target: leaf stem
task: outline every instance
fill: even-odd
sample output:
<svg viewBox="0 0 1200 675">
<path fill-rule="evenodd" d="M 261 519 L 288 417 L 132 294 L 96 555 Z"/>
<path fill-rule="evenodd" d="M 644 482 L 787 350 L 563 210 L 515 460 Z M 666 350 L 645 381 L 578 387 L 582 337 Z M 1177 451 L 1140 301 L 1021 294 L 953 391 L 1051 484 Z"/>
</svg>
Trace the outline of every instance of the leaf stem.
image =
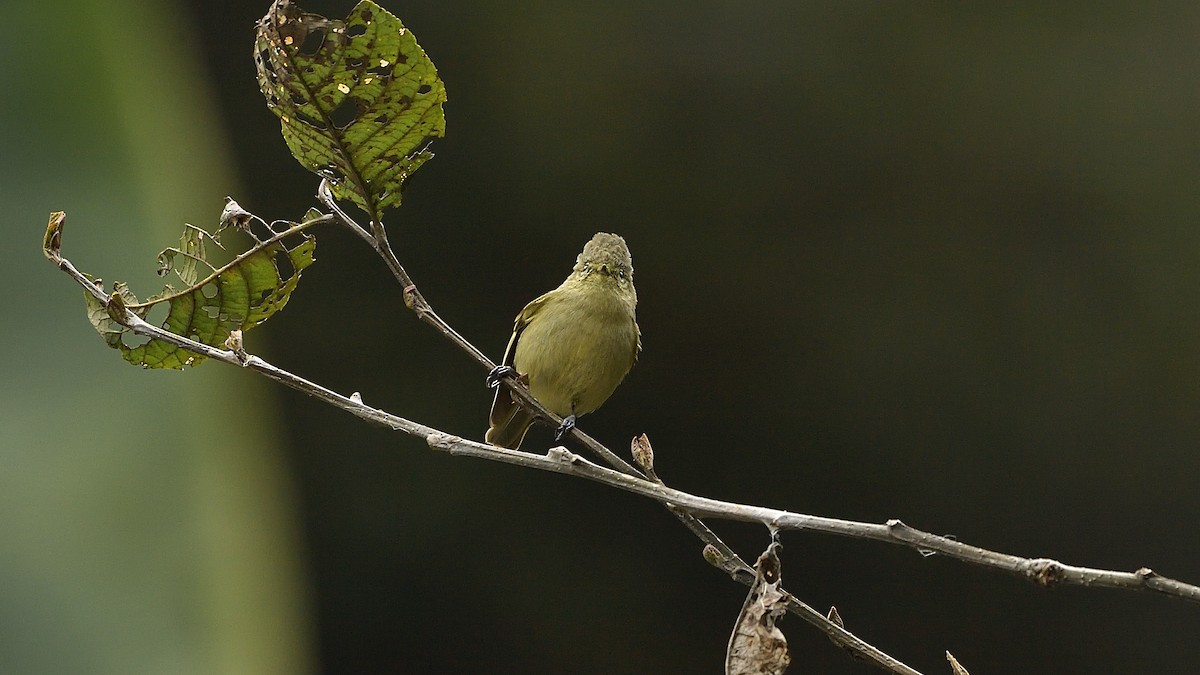
<svg viewBox="0 0 1200 675">
<path fill-rule="evenodd" d="M 196 288 L 204 285 L 216 279 L 227 271 L 239 265 L 250 257 L 289 237 L 296 235 L 314 226 L 333 223 L 338 220 L 334 214 L 327 214 L 316 218 L 296 224 L 286 230 L 278 233 L 267 239 L 260 241 L 225 265 L 219 268 L 214 268 L 207 261 L 197 258 L 198 261 L 203 262 L 214 270 L 210 275 L 180 291 L 169 295 L 157 296 L 150 300 L 141 303 L 129 304 L 131 308 L 142 308 L 154 305 L 164 301 L 170 301 L 192 292 Z"/>
</svg>

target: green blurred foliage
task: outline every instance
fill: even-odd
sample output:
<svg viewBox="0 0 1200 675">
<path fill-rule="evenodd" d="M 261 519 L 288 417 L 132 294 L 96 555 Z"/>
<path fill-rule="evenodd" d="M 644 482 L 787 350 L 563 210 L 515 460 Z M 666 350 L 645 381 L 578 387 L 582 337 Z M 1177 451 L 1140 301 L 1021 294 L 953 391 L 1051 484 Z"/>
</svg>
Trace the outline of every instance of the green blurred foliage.
<svg viewBox="0 0 1200 675">
<path fill-rule="evenodd" d="M 0 197 L 7 206 L 0 280 L 18 299 L 3 329 L 5 347 L 0 359 L 0 673 L 299 673 L 310 668 L 309 618 L 290 485 L 275 439 L 274 410 L 262 385 L 244 373 L 208 368 L 186 374 L 145 372 L 122 361 L 87 324 L 81 290 L 36 252 L 50 210 L 68 211 L 63 253 L 80 267 L 110 281 L 119 277 L 147 295 L 162 288 L 154 272 L 156 251 L 175 242 L 184 220 L 213 225 L 235 183 L 208 86 L 195 61 L 195 42 L 170 1 L 77 1 L 8 8 L 9 37 L 0 44 L 0 144 Z"/>
</svg>

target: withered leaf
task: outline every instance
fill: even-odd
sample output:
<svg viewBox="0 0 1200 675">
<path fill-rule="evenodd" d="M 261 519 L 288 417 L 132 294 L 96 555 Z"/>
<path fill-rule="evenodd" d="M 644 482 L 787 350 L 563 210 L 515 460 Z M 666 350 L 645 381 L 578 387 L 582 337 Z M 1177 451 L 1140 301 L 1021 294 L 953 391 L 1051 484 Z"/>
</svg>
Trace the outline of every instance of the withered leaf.
<svg viewBox="0 0 1200 675">
<path fill-rule="evenodd" d="M 788 595 L 782 588 L 781 569 L 777 543 L 772 543 L 756 562 L 756 580 L 748 595 L 740 613 L 728 646 L 725 670 L 726 675 L 781 675 L 790 663 L 790 658 L 785 637 L 775 624 L 786 611 Z"/>
</svg>

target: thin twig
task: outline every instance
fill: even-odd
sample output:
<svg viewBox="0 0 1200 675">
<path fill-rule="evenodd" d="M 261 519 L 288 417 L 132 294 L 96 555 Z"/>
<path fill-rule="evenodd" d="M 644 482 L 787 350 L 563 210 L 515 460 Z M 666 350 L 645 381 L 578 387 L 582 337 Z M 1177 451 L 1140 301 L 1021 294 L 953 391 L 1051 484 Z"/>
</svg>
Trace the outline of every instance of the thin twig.
<svg viewBox="0 0 1200 675">
<path fill-rule="evenodd" d="M 1200 587 L 1164 577 L 1144 567 L 1130 573 L 1066 565 L 1050 558 L 1031 559 L 995 552 L 909 527 L 896 518 L 882 525 L 857 522 L 762 509 L 758 515 L 745 514 L 744 520 L 757 521 L 782 529 L 804 529 L 909 545 L 923 553 L 936 552 L 964 561 L 1009 572 L 1044 586 L 1064 584 L 1153 591 L 1200 603 Z M 385 232 L 380 224 L 372 223 L 378 241 L 374 247 L 405 289 L 405 301 L 421 320 L 431 325 L 470 355 L 484 368 L 491 370 L 495 364 L 433 312 L 388 245 Z M 725 510 L 705 511 L 701 508 L 681 509 L 685 504 L 667 499 L 659 499 L 703 542 L 714 547 L 724 564 L 717 566 L 747 586 L 753 583 L 753 569 L 700 520 L 700 516 L 731 517 Z M 642 481 L 646 476 L 575 426 L 570 434 L 584 446 L 619 472 Z M 562 420 L 534 399 L 527 388 L 509 377 L 504 382 L 522 405 L 556 427 Z M 827 632 L 841 629 L 814 610 L 822 621 L 809 621 Z M 357 230 L 363 229 L 340 209 L 332 208 L 346 225 Z M 327 206 L 336 207 L 331 195 L 325 190 Z M 723 507 L 730 503 L 713 501 Z"/>
<path fill-rule="evenodd" d="M 643 477 L 617 457 L 619 469 L 604 468 L 558 446 L 544 455 L 504 449 L 464 439 L 369 406 L 304 379 L 245 352 L 228 351 L 190 340 L 148 323 L 129 310 L 122 308 L 121 323 L 137 334 L 164 341 L 226 363 L 252 369 L 273 380 L 374 423 L 424 439 L 429 447 L 458 456 L 474 457 L 579 477 L 654 499 L 688 522 L 699 525 L 698 535 L 715 549 L 710 561 L 740 583 L 753 583 L 752 570 L 700 521 L 704 517 L 758 523 L 773 529 L 806 530 L 903 545 L 925 554 L 933 552 L 988 568 L 1005 571 L 1043 586 L 1066 585 L 1152 591 L 1172 597 L 1200 603 L 1200 587 L 1160 575 L 1147 568 L 1124 572 L 1068 565 L 1048 558 L 1027 558 L 993 551 L 909 527 L 897 519 L 878 524 L 822 517 L 695 496 Z M 826 633 L 837 643 L 852 650 L 881 667 L 897 673 L 918 673 L 849 633 L 797 600 L 788 609 Z M 49 258 L 95 298 L 113 309 L 110 296 L 55 251 Z M 428 322 L 445 325 L 435 314 L 417 313 Z M 469 351 L 486 367 L 493 364 L 477 350 Z M 530 397 L 530 408 L 555 419 Z M 576 436 L 587 446 L 598 443 L 580 432 Z M 529 396 L 526 388 L 514 387 L 517 396 Z"/>
<path fill-rule="evenodd" d="M 648 497 L 696 515 L 745 522 L 753 522 L 784 530 L 806 530 L 904 545 L 921 552 L 934 551 L 959 560 L 1011 573 L 1043 586 L 1067 585 L 1153 591 L 1172 597 L 1200 603 L 1200 587 L 1160 575 L 1147 568 L 1124 572 L 1070 565 L 1046 558 L 1028 558 L 992 551 L 907 526 L 895 519 L 879 524 L 822 517 L 701 497 L 595 464 L 560 447 L 542 455 L 499 448 L 461 438 L 368 406 L 304 379 L 252 355 L 243 364 L 276 381 L 338 407 L 368 421 L 422 438 L 433 448 L 454 455 L 469 456 L 585 478 Z M 242 366 L 243 362 L 234 352 L 212 347 L 177 335 L 153 325 L 127 310 L 123 322 L 136 334 L 159 339 L 225 363 Z M 107 303 L 110 296 L 90 281 L 66 259 L 60 258 L 56 263 L 99 301 Z"/>
<path fill-rule="evenodd" d="M 437 315 L 423 296 L 390 247 L 385 229 L 380 221 L 373 219 L 367 240 L 381 257 L 403 289 L 405 303 L 421 320 L 430 325 L 474 359 L 478 364 L 490 372 L 497 365 Z M 755 571 L 697 516 L 668 502 L 663 505 L 708 548 L 714 550 L 714 556 L 705 558 L 743 585 L 752 586 L 755 581 Z M 797 601 L 795 606 L 789 604 L 789 610 L 825 632 L 836 643 L 893 672 L 916 672 L 831 622 L 823 615 Z M 578 426 L 573 426 L 570 435 L 589 451 L 617 471 L 639 479 L 647 479 L 646 475 L 581 430 Z M 520 403 L 549 425 L 557 427 L 563 421 L 533 397 L 530 391 L 513 378 L 506 378 L 504 382 Z M 316 197 L 351 230 L 361 235 L 367 231 L 337 204 L 326 181 L 322 180 Z"/>
<path fill-rule="evenodd" d="M 199 343 L 145 322 L 131 311 L 125 310 L 122 322 L 136 334 L 161 340 L 219 361 L 256 370 L 271 379 L 374 423 L 424 439 L 430 447 L 453 455 L 474 457 L 579 477 L 655 499 L 677 511 L 688 510 L 692 515 L 763 524 L 776 529 L 807 530 L 908 546 L 921 552 L 934 551 L 962 561 L 1011 573 L 1043 586 L 1067 585 L 1153 591 L 1171 597 L 1200 602 L 1200 587 L 1156 574 L 1147 568 L 1124 572 L 1068 565 L 1048 558 L 1025 558 L 984 549 L 910 527 L 895 519 L 879 524 L 822 517 L 701 497 L 618 471 L 599 466 L 561 447 L 553 448 L 545 455 L 505 449 L 464 439 L 371 407 L 355 399 L 347 397 L 277 367 L 254 355 L 244 355 Z M 108 304 L 110 296 L 83 275 L 66 259 L 51 259 L 96 299 Z M 834 636 L 841 631 L 828 631 L 827 620 L 817 624 Z M 741 574 L 733 573 L 733 578 L 743 581 Z M 808 618 L 808 612 L 798 611 L 798 615 Z M 917 672 L 910 669 L 893 672 Z"/>
<path fill-rule="evenodd" d="M 340 206 L 333 197 L 330 185 L 326 179 L 322 179 L 318 187 L 317 198 L 323 204 L 347 227 L 373 247 L 375 242 L 373 235 L 355 222 Z"/>
<path fill-rule="evenodd" d="M 318 200 L 332 211 L 339 220 L 371 245 L 384 261 L 390 271 L 402 287 L 406 306 L 413 310 L 420 319 L 434 328 L 445 337 L 458 346 L 480 363 L 492 363 L 483 353 L 459 334 L 434 312 L 392 251 L 382 224 L 378 221 L 372 221 L 369 230 L 360 225 L 337 205 L 324 179 L 317 193 Z"/>
<path fill-rule="evenodd" d="M 69 275 L 91 295 L 115 312 L 121 323 L 136 334 L 164 341 L 221 362 L 254 370 L 270 379 L 348 412 L 366 421 L 424 439 L 430 447 L 457 455 L 475 456 L 525 467 L 575 475 L 598 480 L 572 469 L 573 463 L 550 458 L 568 456 L 598 470 L 646 485 L 657 486 L 662 484 L 595 465 L 558 447 L 546 455 L 503 449 L 466 440 L 366 405 L 358 397 L 347 397 L 280 368 L 240 348 L 225 350 L 188 339 L 149 323 L 127 309 L 120 312 L 105 291 L 56 252 L 49 259 Z M 920 673 L 840 627 L 831 623 L 822 615 L 793 597 L 788 606 L 789 611 L 821 630 L 837 644 L 881 668 L 904 675 L 920 675 Z M 707 544 L 706 550 L 718 551 L 719 560 L 709 561 L 729 574 L 732 578 L 746 585 L 754 583 L 754 571 L 696 517 L 678 506 L 660 499 L 663 504 Z"/>
<path fill-rule="evenodd" d="M 1066 585 L 1152 591 L 1193 602 L 1200 602 L 1200 587 L 1160 575 L 1145 567 L 1132 573 L 1068 565 L 1048 558 L 1027 558 L 988 550 L 910 527 L 895 519 L 879 524 L 816 516 L 701 497 L 597 465 L 562 448 L 553 448 L 546 457 L 571 468 L 555 468 L 545 463 L 535 467 L 586 478 L 683 508 L 698 516 L 757 523 L 779 530 L 806 530 L 908 546 L 924 554 L 933 551 L 955 559 L 1011 573 L 1042 586 Z M 438 439 L 437 447 L 453 454 L 490 458 L 493 447 L 455 437 Z M 495 456 L 496 461 L 508 461 L 505 456 Z"/>
<path fill-rule="evenodd" d="M 430 325 L 474 359 L 480 366 L 489 371 L 495 368 L 496 364 L 437 315 L 423 296 L 390 247 L 385 229 L 378 222 L 372 222 L 371 234 L 367 239 L 403 288 L 405 304 L 424 322 Z M 705 544 L 716 548 L 729 565 L 720 568 L 748 586 L 754 582 L 754 570 L 697 517 L 685 511 L 667 505 L 668 509 L 697 537 Z M 576 426 L 571 429 L 571 436 L 612 468 L 632 476 L 646 477 L 634 467 Z M 534 398 L 527 388 L 507 378 L 504 383 L 524 407 L 532 411 L 548 424 L 557 427 L 563 420 L 550 411 Z M 351 230 L 361 233 L 366 230 L 338 206 L 326 182 L 322 181 L 317 194 L 318 200 L 328 207 Z"/>
</svg>

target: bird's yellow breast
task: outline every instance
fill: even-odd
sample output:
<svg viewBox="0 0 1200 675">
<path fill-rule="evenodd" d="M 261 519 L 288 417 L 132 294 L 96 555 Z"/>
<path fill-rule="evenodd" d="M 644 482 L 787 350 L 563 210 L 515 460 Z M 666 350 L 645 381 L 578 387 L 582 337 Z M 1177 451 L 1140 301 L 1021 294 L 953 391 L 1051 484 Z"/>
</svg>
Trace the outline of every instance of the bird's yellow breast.
<svg viewBox="0 0 1200 675">
<path fill-rule="evenodd" d="M 542 306 L 531 318 L 518 339 L 513 357 L 513 364 L 517 371 L 528 376 L 530 392 L 546 407 L 560 416 L 572 414 L 581 415 L 594 411 L 604 403 L 631 368 L 635 359 L 638 339 L 632 303 L 626 296 L 607 286 L 607 281 L 597 279 L 565 284 L 547 295 Z"/>
</svg>

